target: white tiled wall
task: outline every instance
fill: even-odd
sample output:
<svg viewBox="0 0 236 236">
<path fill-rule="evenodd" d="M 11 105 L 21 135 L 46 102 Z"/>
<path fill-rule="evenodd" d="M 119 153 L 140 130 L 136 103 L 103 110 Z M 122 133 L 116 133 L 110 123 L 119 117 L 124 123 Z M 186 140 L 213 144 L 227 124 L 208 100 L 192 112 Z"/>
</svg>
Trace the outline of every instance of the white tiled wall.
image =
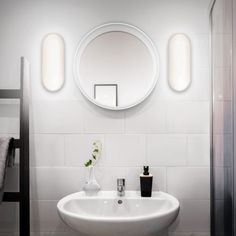
<svg viewBox="0 0 236 236">
<path fill-rule="evenodd" d="M 176 196 L 181 201 L 181 210 L 178 219 L 170 229 L 170 236 L 209 236 L 209 113 L 210 83 L 208 59 L 209 48 L 208 39 L 209 28 L 208 15 L 208 1 L 204 0 L 146 0 L 111 1 L 103 0 L 94 1 L 72 0 L 50 0 L 33 1 L 1 0 L 0 5 L 0 88 L 17 87 L 19 74 L 19 56 L 25 55 L 31 63 L 31 152 L 31 214 L 32 236 L 75 236 L 58 218 L 56 210 L 56 203 L 62 197 L 70 193 L 81 190 L 86 177 L 86 171 L 83 164 L 90 154 L 92 140 L 99 139 L 103 144 L 103 153 L 96 170 L 97 179 L 104 190 L 116 189 L 116 177 L 126 177 L 128 190 L 139 190 L 139 175 L 144 164 L 150 165 L 154 180 L 154 190 L 166 191 Z M 129 110 L 117 112 L 100 109 L 85 100 L 75 85 L 72 72 L 73 56 L 78 42 L 84 34 L 99 24 L 112 21 L 121 21 L 136 25 L 146 32 L 153 40 L 160 54 L 160 76 L 155 90 L 147 100 L 138 106 Z M 51 93 L 44 90 L 40 81 L 40 45 L 42 37 L 49 32 L 57 32 L 63 35 L 66 43 L 66 81 L 62 91 Z M 185 32 L 192 40 L 192 83 L 190 88 L 182 93 L 175 93 L 167 85 L 167 45 L 169 37 L 175 32 Z M 0 236 L 13 235 L 12 231 L 17 231 L 16 214 L 18 208 L 13 204 L 0 205 Z M 0 134 L 17 133 L 18 120 L 17 105 L 6 106 L 0 104 Z M 15 183 L 17 167 L 9 171 L 7 188 L 12 189 L 18 187 Z"/>
</svg>

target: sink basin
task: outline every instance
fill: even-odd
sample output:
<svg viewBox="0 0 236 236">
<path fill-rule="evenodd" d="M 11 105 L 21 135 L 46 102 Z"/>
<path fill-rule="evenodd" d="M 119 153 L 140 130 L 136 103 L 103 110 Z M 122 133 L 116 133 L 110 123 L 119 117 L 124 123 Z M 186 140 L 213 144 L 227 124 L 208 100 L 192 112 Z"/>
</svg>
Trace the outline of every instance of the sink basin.
<svg viewBox="0 0 236 236">
<path fill-rule="evenodd" d="M 88 196 L 82 191 L 67 196 L 60 200 L 57 205 L 58 212 L 63 221 L 74 230 L 80 233 L 90 236 L 119 236 L 123 235 L 128 236 L 146 236 L 154 234 L 167 229 L 177 217 L 179 210 L 179 203 L 177 199 L 167 193 L 161 192 L 153 192 L 151 198 L 144 198 L 140 196 L 140 192 L 132 191 L 126 191 L 124 197 L 118 197 L 116 191 L 101 191 L 95 196 Z"/>
</svg>

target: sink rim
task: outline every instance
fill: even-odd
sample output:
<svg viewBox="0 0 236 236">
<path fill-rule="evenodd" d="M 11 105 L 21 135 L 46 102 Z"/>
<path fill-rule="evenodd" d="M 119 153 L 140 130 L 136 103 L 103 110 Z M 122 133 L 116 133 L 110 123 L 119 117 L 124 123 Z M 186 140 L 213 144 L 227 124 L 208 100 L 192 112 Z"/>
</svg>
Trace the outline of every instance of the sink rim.
<svg viewBox="0 0 236 236">
<path fill-rule="evenodd" d="M 62 214 L 71 217 L 71 218 L 94 222 L 129 222 L 146 221 L 151 219 L 164 217 L 168 215 L 177 211 L 178 212 L 180 208 L 180 204 L 178 200 L 173 196 L 167 193 L 160 191 L 152 191 L 152 197 L 140 197 L 140 191 L 126 191 L 126 195 L 122 197 L 117 196 L 117 191 L 98 191 L 98 195 L 92 196 L 87 196 L 84 191 L 80 191 L 66 196 L 60 200 L 57 204 L 57 208 L 59 215 Z M 117 217 L 105 216 L 100 216 L 98 217 L 91 214 L 86 215 L 77 214 L 65 209 L 65 204 L 70 201 L 80 199 L 92 199 L 111 200 L 134 199 L 148 201 L 155 201 L 155 199 L 162 199 L 160 198 L 167 200 L 171 202 L 171 208 L 167 210 L 158 211 L 154 213 L 146 213 L 142 216 L 121 216 Z"/>
</svg>

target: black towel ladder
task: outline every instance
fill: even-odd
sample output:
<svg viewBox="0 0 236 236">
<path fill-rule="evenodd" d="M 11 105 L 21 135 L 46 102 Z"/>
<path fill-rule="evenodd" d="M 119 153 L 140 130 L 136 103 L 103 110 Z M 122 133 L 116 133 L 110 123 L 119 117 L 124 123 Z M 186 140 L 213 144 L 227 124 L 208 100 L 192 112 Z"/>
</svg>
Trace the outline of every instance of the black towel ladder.
<svg viewBox="0 0 236 236">
<path fill-rule="evenodd" d="M 19 216 L 20 236 L 30 236 L 30 202 L 29 191 L 30 187 L 29 178 L 29 120 L 29 69 L 30 71 L 29 63 L 24 57 L 21 57 L 21 62 L 20 85 L 20 89 L 12 89 L 0 90 L 0 99 L 20 99 L 20 122 L 19 139 L 14 139 L 14 148 L 20 149 L 20 157 L 19 192 L 5 192 L 3 196 L 3 202 L 19 202 Z"/>
</svg>

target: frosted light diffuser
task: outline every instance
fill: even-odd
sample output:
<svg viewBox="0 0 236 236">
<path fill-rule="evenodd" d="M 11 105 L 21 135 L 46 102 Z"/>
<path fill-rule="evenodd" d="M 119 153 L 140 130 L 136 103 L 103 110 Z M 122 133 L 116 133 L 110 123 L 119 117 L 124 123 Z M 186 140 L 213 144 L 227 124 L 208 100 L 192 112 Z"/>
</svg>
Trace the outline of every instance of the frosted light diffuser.
<svg viewBox="0 0 236 236">
<path fill-rule="evenodd" d="M 45 88 L 50 91 L 56 91 L 62 88 L 65 78 L 65 64 L 64 60 L 65 52 L 64 40 L 63 39 L 60 35 L 53 33 L 46 35 L 44 39 L 43 38 L 42 49 L 42 83 Z"/>
<path fill-rule="evenodd" d="M 189 38 L 184 34 L 179 33 L 172 36 L 169 41 L 168 52 L 168 74 L 169 72 L 168 78 L 169 86 L 174 90 L 180 92 L 185 90 L 190 86 L 191 80 L 191 43 Z"/>
</svg>

